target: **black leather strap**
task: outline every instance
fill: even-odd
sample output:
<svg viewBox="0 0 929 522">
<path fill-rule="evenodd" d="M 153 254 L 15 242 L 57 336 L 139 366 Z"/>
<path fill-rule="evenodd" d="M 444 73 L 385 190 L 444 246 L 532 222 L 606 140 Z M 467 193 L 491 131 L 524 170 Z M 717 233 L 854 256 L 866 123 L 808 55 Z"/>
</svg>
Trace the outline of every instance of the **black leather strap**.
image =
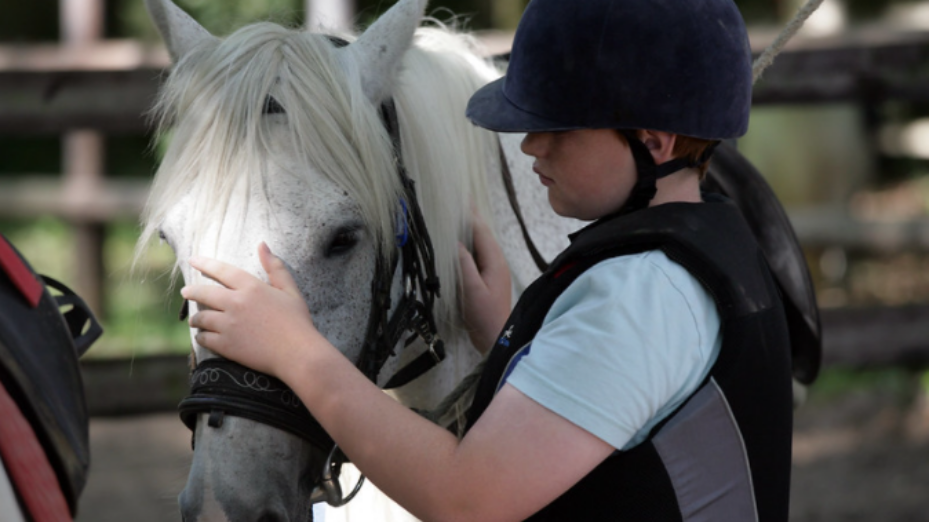
<svg viewBox="0 0 929 522">
<path fill-rule="evenodd" d="M 293 392 L 280 380 L 225 359 L 213 358 L 200 362 L 190 377 L 191 394 L 178 405 L 180 416 L 185 425 L 194 431 L 198 414 L 220 412 L 234 416 L 246 418 L 284 430 L 310 441 L 313 445 L 327 452 L 332 449 L 333 441 Z"/>
<path fill-rule="evenodd" d="M 526 245 L 533 260 L 540 271 L 544 273 L 550 264 L 543 257 L 536 247 L 529 233 L 521 211 L 511 173 L 508 166 L 507 159 L 501 145 L 500 152 L 501 174 L 509 203 L 515 215 L 521 230 Z"/>
</svg>

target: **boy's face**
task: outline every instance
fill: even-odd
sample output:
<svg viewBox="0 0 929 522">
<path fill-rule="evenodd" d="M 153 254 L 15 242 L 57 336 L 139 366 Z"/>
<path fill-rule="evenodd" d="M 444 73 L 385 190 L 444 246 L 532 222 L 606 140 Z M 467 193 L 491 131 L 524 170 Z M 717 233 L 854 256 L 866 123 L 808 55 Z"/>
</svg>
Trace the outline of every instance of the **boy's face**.
<svg viewBox="0 0 929 522">
<path fill-rule="evenodd" d="M 617 210 L 625 203 L 637 179 L 636 166 L 629 147 L 616 131 L 611 129 L 584 129 L 575 131 L 528 133 L 520 146 L 523 152 L 536 158 L 533 169 L 540 177 L 540 181 L 548 188 L 549 203 L 558 215 L 585 220 L 595 220 Z"/>
</svg>

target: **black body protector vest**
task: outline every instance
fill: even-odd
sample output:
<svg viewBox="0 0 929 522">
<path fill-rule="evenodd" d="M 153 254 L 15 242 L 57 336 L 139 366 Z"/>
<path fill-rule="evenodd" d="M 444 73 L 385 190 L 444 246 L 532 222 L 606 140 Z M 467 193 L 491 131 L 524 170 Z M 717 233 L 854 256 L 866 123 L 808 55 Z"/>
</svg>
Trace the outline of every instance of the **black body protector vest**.
<svg viewBox="0 0 929 522">
<path fill-rule="evenodd" d="M 604 259 L 658 249 L 688 270 L 706 288 L 715 301 L 721 318 L 722 348 L 704 383 L 672 414 L 652 430 L 645 442 L 627 451 L 617 451 L 572 488 L 528 520 L 537 521 L 643 521 L 785 522 L 788 517 L 792 421 L 791 363 L 788 330 L 778 290 L 757 243 L 736 207 L 718 199 L 700 204 L 670 203 L 599 221 L 572 236 L 572 243 L 522 295 L 489 357 L 467 420 L 470 429 L 503 384 L 504 377 L 530 344 L 553 302 L 581 273 Z M 622 401 L 623 397 L 603 397 L 603 401 Z"/>
</svg>

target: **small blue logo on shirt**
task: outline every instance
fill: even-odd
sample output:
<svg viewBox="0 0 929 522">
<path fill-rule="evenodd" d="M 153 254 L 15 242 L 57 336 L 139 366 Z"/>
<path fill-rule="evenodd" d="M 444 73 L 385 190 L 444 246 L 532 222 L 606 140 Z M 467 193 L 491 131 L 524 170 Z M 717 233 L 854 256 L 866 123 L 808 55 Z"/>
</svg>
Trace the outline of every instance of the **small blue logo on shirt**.
<svg viewBox="0 0 929 522">
<path fill-rule="evenodd" d="M 504 332 L 498 341 L 498 344 L 503 345 L 501 346 L 509 347 L 510 343 L 510 339 L 513 333 L 514 325 L 510 325 Z"/>
</svg>

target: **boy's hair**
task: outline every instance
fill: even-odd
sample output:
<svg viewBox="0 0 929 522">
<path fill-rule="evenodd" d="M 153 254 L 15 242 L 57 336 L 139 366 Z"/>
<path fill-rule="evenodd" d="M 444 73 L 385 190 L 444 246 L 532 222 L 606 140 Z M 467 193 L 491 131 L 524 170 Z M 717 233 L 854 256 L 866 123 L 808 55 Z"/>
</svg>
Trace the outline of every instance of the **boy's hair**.
<svg viewBox="0 0 929 522">
<path fill-rule="evenodd" d="M 684 158 L 693 161 L 698 161 L 702 156 L 708 147 L 714 145 L 718 141 L 698 138 L 682 135 L 676 135 L 676 141 L 672 152 L 675 158 Z M 710 160 L 707 160 L 695 167 L 697 168 L 701 182 L 705 177 L 709 167 Z M 628 145 L 626 137 L 622 132 L 616 131 L 622 141 Z"/>
<path fill-rule="evenodd" d="M 716 143 L 716 140 L 709 140 L 687 136 L 677 135 L 676 141 L 673 150 L 675 157 L 689 159 L 687 160 L 698 161 L 702 156 L 707 148 Z M 703 180 L 709 167 L 710 160 L 708 159 L 696 167 L 699 173 L 700 179 Z"/>
</svg>

